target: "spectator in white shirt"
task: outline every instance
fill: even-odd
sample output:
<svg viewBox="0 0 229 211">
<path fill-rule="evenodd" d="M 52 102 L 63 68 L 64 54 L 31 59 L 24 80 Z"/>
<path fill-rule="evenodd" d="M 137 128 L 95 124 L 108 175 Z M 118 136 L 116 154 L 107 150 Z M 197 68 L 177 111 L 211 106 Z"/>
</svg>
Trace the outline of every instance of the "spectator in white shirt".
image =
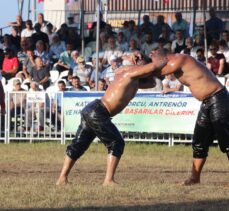
<svg viewBox="0 0 229 211">
<path fill-rule="evenodd" d="M 166 75 L 164 80 L 162 81 L 163 87 L 162 93 L 166 94 L 167 93 L 179 91 L 182 91 L 183 87 L 181 83 L 177 80 L 173 74 L 170 74 Z"/>
</svg>

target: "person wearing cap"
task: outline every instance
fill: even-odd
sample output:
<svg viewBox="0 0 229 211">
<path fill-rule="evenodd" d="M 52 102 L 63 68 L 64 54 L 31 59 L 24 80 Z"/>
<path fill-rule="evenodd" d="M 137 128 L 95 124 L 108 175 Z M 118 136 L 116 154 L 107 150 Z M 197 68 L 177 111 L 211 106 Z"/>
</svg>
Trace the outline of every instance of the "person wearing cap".
<svg viewBox="0 0 229 211">
<path fill-rule="evenodd" d="M 4 53 L 5 57 L 3 61 L 2 70 L 2 76 L 6 78 L 6 80 L 8 80 L 14 77 L 15 77 L 16 74 L 18 70 L 19 66 L 19 62 L 17 57 L 15 56 L 14 55 L 12 49 L 8 48 L 6 49 L 5 49 Z"/>
<path fill-rule="evenodd" d="M 17 119 L 17 117 L 23 117 L 25 113 L 26 101 L 26 94 L 24 89 L 22 89 L 21 85 L 21 81 L 17 78 L 13 80 L 13 92 L 10 93 L 10 129 L 12 130 L 16 128 L 17 129 L 18 124 L 23 121 L 18 122 Z M 16 121 L 13 121 L 13 118 L 16 118 Z"/>
<path fill-rule="evenodd" d="M 111 84 L 114 79 L 115 73 L 115 72 L 119 67 L 119 61 L 117 56 L 113 55 L 110 57 L 110 61 L 111 65 L 108 68 L 104 70 L 103 75 L 104 80 L 106 81 L 106 85 L 109 86 L 110 82 Z"/>
<path fill-rule="evenodd" d="M 68 91 L 87 91 L 87 89 L 81 85 L 81 82 L 79 77 L 75 75 L 72 77 L 72 82 L 71 80 L 72 86 Z"/>
<path fill-rule="evenodd" d="M 80 55 L 77 59 L 77 64 L 78 64 L 72 71 L 70 68 L 69 72 L 68 79 L 70 82 L 73 76 L 78 76 L 80 80 L 82 86 L 88 86 L 89 84 L 89 80 L 92 70 L 92 66 L 88 65 L 85 63 L 85 59 L 81 56 Z"/>
</svg>

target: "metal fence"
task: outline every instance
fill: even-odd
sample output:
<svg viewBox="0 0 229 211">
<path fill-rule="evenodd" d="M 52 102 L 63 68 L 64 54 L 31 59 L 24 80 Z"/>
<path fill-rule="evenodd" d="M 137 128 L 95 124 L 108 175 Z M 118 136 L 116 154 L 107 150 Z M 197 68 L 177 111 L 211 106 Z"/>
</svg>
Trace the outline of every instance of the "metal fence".
<svg viewBox="0 0 229 211">
<path fill-rule="evenodd" d="M 65 133 L 64 128 L 63 92 L 42 92 L 7 92 L 5 96 L 6 104 L 6 113 L 0 117 L 0 142 L 8 144 L 11 142 L 30 142 L 30 143 L 38 141 L 56 141 L 62 144 L 66 144 L 66 141 L 70 140 L 74 137 L 75 133 Z M 192 138 L 192 134 L 178 134 L 156 133 L 123 132 L 121 131 L 122 136 L 126 141 L 143 142 L 148 142 L 165 143 L 172 147 L 176 143 L 190 143 Z M 98 142 L 98 139 L 94 140 Z"/>
</svg>

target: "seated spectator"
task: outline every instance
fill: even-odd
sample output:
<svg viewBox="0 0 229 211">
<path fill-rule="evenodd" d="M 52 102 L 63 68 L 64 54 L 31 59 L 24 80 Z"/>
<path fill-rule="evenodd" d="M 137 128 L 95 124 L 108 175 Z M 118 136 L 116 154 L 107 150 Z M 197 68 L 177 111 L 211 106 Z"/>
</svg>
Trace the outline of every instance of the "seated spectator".
<svg viewBox="0 0 229 211">
<path fill-rule="evenodd" d="M 17 57 L 13 55 L 13 50 L 9 48 L 6 48 L 4 52 L 5 57 L 3 61 L 2 72 L 2 76 L 6 78 L 6 80 L 8 80 L 14 77 L 15 77 L 16 74 L 18 70 L 19 66 L 19 62 Z"/>
<path fill-rule="evenodd" d="M 154 50 L 158 48 L 158 43 L 154 42 L 153 40 L 153 36 L 151 32 L 147 32 L 145 35 L 145 41 L 142 45 L 141 48 L 141 52 L 145 55 L 149 56 L 149 54 L 150 54 L 152 50 Z"/>
<path fill-rule="evenodd" d="M 42 40 L 45 44 L 45 45 L 48 49 L 49 45 L 49 39 L 47 34 L 41 31 L 41 25 L 38 23 L 36 23 L 34 27 L 35 32 L 33 33 L 31 37 L 33 41 L 34 45 L 35 43 L 36 45 L 37 41 Z"/>
<path fill-rule="evenodd" d="M 13 82 L 13 89 L 12 91 L 17 93 L 10 93 L 10 130 L 14 130 L 13 129 L 17 130 L 17 125 L 18 127 L 19 122 L 17 122 L 17 117 L 23 117 L 24 113 L 25 115 L 26 99 L 26 94 L 22 92 L 26 90 L 22 89 L 20 80 L 19 79 L 15 79 Z M 11 119 L 16 118 L 16 120 L 14 121 Z M 20 93 L 21 92 L 23 93 Z"/>
<path fill-rule="evenodd" d="M 217 53 L 218 49 L 218 45 L 215 43 L 213 43 L 209 46 L 210 54 L 211 55 L 208 59 L 207 63 L 207 67 L 216 75 L 221 76 L 223 74 L 225 66 L 225 58 L 223 54 L 219 54 Z"/>
<path fill-rule="evenodd" d="M 31 37 L 34 32 L 33 25 L 31 20 L 28 20 L 25 22 L 26 28 L 22 30 L 21 37 L 22 40 L 24 40 L 29 37 Z"/>
<path fill-rule="evenodd" d="M 71 57 L 72 59 L 69 70 L 73 71 L 73 69 L 77 66 L 78 66 L 77 60 L 79 56 L 79 52 L 76 50 L 75 50 L 71 52 Z"/>
<path fill-rule="evenodd" d="M 183 37 L 185 38 L 189 36 L 189 25 L 187 21 L 182 18 L 182 13 L 180 12 L 176 12 L 175 16 L 176 20 L 172 25 L 172 30 L 175 32 L 179 30 L 181 32 L 182 36 Z"/>
<path fill-rule="evenodd" d="M 22 79 L 22 81 L 26 79 L 29 79 L 30 77 L 30 76 L 32 69 L 35 65 L 35 60 L 36 56 L 34 55 L 34 51 L 31 49 L 27 49 L 26 53 L 26 57 L 23 63 L 22 71 L 18 72 L 17 76 L 15 77 L 18 77 Z"/>
<path fill-rule="evenodd" d="M 186 48 L 185 41 L 185 39 L 184 38 L 181 30 L 177 30 L 175 35 L 176 37 L 176 38 L 172 43 L 171 49 L 173 53 L 180 53 L 182 50 Z"/>
<path fill-rule="evenodd" d="M 151 21 L 150 23 L 150 19 L 149 15 L 144 15 L 143 18 L 143 22 L 140 26 L 140 29 L 143 34 L 144 34 L 154 31 L 154 25 Z"/>
<path fill-rule="evenodd" d="M 166 94 L 167 93 L 179 91 L 182 91 L 183 88 L 182 85 L 176 78 L 173 74 L 170 74 L 166 75 L 164 80 L 162 81 L 163 87 L 162 93 Z"/>
<path fill-rule="evenodd" d="M 60 41 L 59 36 L 56 34 L 52 36 L 52 40 L 49 51 L 49 58 L 51 59 L 52 63 L 56 63 L 59 59 L 62 52 L 66 51 L 65 44 L 63 41 Z"/>
<path fill-rule="evenodd" d="M 50 64 L 49 55 L 47 51 L 46 52 L 46 47 L 45 43 L 41 40 L 38 40 L 36 43 L 36 47 L 34 51 L 34 55 L 41 58 L 43 62 L 44 65 L 48 67 L 51 67 L 49 66 Z"/>
<path fill-rule="evenodd" d="M 201 25 L 197 27 L 196 26 L 196 31 L 193 36 L 194 40 L 194 46 L 203 46 L 204 44 L 205 36 L 204 31 L 204 27 L 205 26 Z M 211 40 L 207 40 L 207 43 L 211 42 L 209 41 Z"/>
<path fill-rule="evenodd" d="M 154 36 L 154 41 L 156 41 L 160 38 L 158 37 L 162 34 L 162 30 L 164 27 L 167 32 L 168 30 L 168 33 L 172 33 L 170 32 L 172 31 L 170 27 L 167 23 L 164 22 L 164 17 L 163 15 L 159 15 L 157 18 L 157 22 L 154 27 L 154 31 L 153 29 L 154 33 L 153 32 Z"/>
<path fill-rule="evenodd" d="M 72 79 L 72 87 L 68 90 L 71 91 L 87 91 L 87 89 L 81 85 L 80 80 L 78 76 L 73 76 Z"/>
<path fill-rule="evenodd" d="M 206 24 L 207 36 L 211 38 L 211 40 L 213 39 L 215 40 L 219 40 L 220 38 L 220 34 L 223 30 L 224 25 L 222 20 L 216 16 L 215 10 L 214 8 L 210 8 L 209 12 L 210 18 L 210 19 L 206 21 Z"/>
<path fill-rule="evenodd" d="M 6 33 L 3 37 L 2 49 L 5 50 L 6 48 L 11 49 L 14 55 L 17 55 L 18 49 L 12 42 L 11 36 L 7 34 Z"/>
<path fill-rule="evenodd" d="M 111 25 L 110 24 L 106 24 L 105 29 L 104 27 L 104 31 L 108 37 L 112 36 L 116 37 L 117 35 L 118 34 L 114 31 L 113 30 Z"/>
<path fill-rule="evenodd" d="M 132 53 L 136 51 L 139 51 L 140 49 L 138 47 L 137 41 L 133 38 L 131 38 L 129 42 L 129 47 L 127 52 L 125 53 Z"/>
<path fill-rule="evenodd" d="M 85 59 L 82 57 L 78 57 L 77 60 L 77 64 L 78 64 L 73 70 L 73 72 L 70 68 L 69 72 L 68 79 L 70 82 L 74 76 L 78 76 L 80 80 L 81 85 L 84 86 L 89 86 L 89 81 L 92 70 L 92 66 L 88 65 L 85 63 Z"/>
<path fill-rule="evenodd" d="M 70 43 L 66 43 L 66 51 L 64 51 L 64 52 L 60 54 L 60 57 L 56 65 L 56 69 L 60 72 L 64 71 L 65 70 L 69 70 L 72 63 L 73 63 L 73 59 L 72 59 L 71 55 L 73 48 L 72 44 Z"/>
<path fill-rule="evenodd" d="M 203 48 L 199 48 L 196 52 L 196 59 L 200 62 L 206 64 L 206 59 L 204 53 L 204 49 Z"/>
<path fill-rule="evenodd" d="M 116 42 L 116 46 L 123 52 L 129 51 L 128 50 L 128 44 L 125 40 L 125 37 L 123 32 L 121 30 L 118 34 L 118 37 Z"/>
<path fill-rule="evenodd" d="M 111 55 L 116 55 L 114 56 L 121 57 L 122 55 L 122 51 L 120 51 L 116 45 L 116 41 L 114 37 L 109 37 L 108 42 L 108 47 L 104 53 L 103 65 L 108 63 L 109 65 L 110 63 L 110 59 Z"/>
<path fill-rule="evenodd" d="M 74 50 L 81 50 L 81 39 L 77 32 L 77 30 L 73 28 L 69 28 L 68 31 L 68 42 L 72 44 L 73 51 Z"/>
<path fill-rule="evenodd" d="M 222 32 L 221 39 L 226 41 L 227 45 L 228 48 L 229 46 L 229 32 L 225 30 L 225 31 Z"/>
<path fill-rule="evenodd" d="M 37 21 L 38 19 L 37 23 L 41 26 L 41 30 L 42 32 L 47 33 L 47 25 L 49 22 L 45 20 L 44 19 L 44 14 L 43 13 L 39 13 L 37 16 Z"/>
<path fill-rule="evenodd" d="M 196 58 L 196 49 L 194 49 L 193 42 L 192 38 L 191 37 L 187 37 L 189 38 L 186 38 L 185 43 L 186 47 L 181 51 L 181 54 L 186 54 L 192 56 L 194 58 Z"/>
<path fill-rule="evenodd" d="M 17 15 L 16 17 L 16 21 L 15 22 L 11 22 L 7 24 L 9 25 L 7 26 L 16 27 L 16 29 L 20 35 L 22 31 L 25 27 L 25 22 L 23 20 L 21 15 Z"/>
<path fill-rule="evenodd" d="M 98 83 L 97 90 L 96 89 L 95 85 L 91 90 L 94 91 L 105 91 L 107 86 L 106 85 L 106 81 L 105 80 L 100 78 L 99 80 L 98 78 Z"/>
<path fill-rule="evenodd" d="M 12 27 L 11 32 L 11 34 L 9 36 L 10 39 L 13 47 L 12 47 L 17 54 L 18 50 L 19 52 L 21 48 L 20 44 L 21 38 L 18 34 L 18 32 L 16 28 L 14 27 Z"/>
<path fill-rule="evenodd" d="M 66 43 L 67 43 L 68 37 L 68 31 L 69 33 L 68 29 L 69 29 L 66 23 L 62 23 L 64 24 L 61 24 L 60 28 L 57 32 L 58 36 L 59 36 L 60 40 Z"/>
<path fill-rule="evenodd" d="M 28 46 L 26 40 L 21 40 L 20 45 L 20 50 L 17 54 L 17 57 L 19 61 L 19 70 L 21 70 L 25 59 L 26 59 L 27 55 L 26 52 L 28 48 Z"/>
<path fill-rule="evenodd" d="M 166 40 L 165 39 L 161 37 L 161 38 L 158 39 L 158 49 L 166 48 L 167 49 L 170 51 L 171 51 L 171 42 L 166 42 Z"/>
<path fill-rule="evenodd" d="M 129 42 L 132 37 L 136 35 L 136 31 L 135 28 L 136 24 L 134 20 L 130 20 L 128 23 L 128 27 L 125 31 L 124 34 L 127 41 Z"/>
<path fill-rule="evenodd" d="M 42 85 L 44 89 L 48 88 L 50 84 L 50 76 L 48 67 L 44 65 L 44 64 L 41 57 L 36 57 L 35 61 L 35 65 L 32 69 L 30 73 L 30 81 L 34 81 L 38 83 L 38 85 Z"/>
<path fill-rule="evenodd" d="M 114 79 L 115 73 L 115 72 L 119 67 L 119 61 L 117 56 L 113 55 L 110 58 L 111 66 L 110 66 L 106 69 L 104 70 L 103 75 L 105 82 L 106 80 L 106 85 L 109 86 L 110 82 L 111 84 Z"/>
<path fill-rule="evenodd" d="M 78 30 L 78 25 L 79 24 L 75 23 L 74 16 L 69 16 L 67 19 L 67 24 L 68 28 L 73 28 L 77 30 Z"/>
<path fill-rule="evenodd" d="M 163 26 L 162 28 L 162 32 L 159 36 L 159 38 L 164 38 L 167 44 L 168 42 L 172 43 L 172 42 L 175 38 L 175 36 L 173 32 L 169 30 L 168 29 L 167 27 Z"/>
<path fill-rule="evenodd" d="M 92 57 L 93 70 L 90 77 L 89 82 L 89 84 L 90 88 L 94 88 L 95 87 L 96 79 L 96 56 L 95 53 Z M 102 79 L 103 79 L 103 74 L 104 68 L 102 64 L 102 58 L 104 57 L 100 57 L 101 55 L 100 53 L 99 58 L 99 62 L 97 76 L 97 80 Z"/>
<path fill-rule="evenodd" d="M 49 44 L 51 45 L 53 40 L 53 36 L 57 34 L 58 36 L 58 34 L 53 31 L 55 31 L 53 26 L 50 22 L 46 25 L 47 31 L 48 32 L 46 32 L 48 36 L 49 40 Z"/>
<path fill-rule="evenodd" d="M 226 63 L 229 63 L 229 46 L 228 48 L 227 44 L 225 40 L 220 40 L 219 43 L 219 51 L 216 53 L 220 53 L 223 54 L 226 60 Z"/>
</svg>

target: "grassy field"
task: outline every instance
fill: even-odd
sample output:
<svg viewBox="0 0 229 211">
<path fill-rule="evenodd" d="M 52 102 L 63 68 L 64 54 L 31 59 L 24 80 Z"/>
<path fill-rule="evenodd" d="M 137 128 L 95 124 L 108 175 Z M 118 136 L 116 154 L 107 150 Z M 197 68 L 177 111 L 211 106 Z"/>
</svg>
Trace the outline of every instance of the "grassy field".
<svg viewBox="0 0 229 211">
<path fill-rule="evenodd" d="M 130 143 L 126 145 L 125 152 L 117 171 L 116 176 L 116 181 L 119 182 L 119 186 L 113 187 L 104 187 L 101 185 L 104 179 L 106 163 L 106 150 L 102 144 L 93 144 L 81 159 L 75 165 L 69 177 L 70 184 L 66 186 L 57 187 L 55 183 L 61 169 L 66 146 L 53 143 L 37 143 L 33 144 L 23 143 L 6 145 L 0 143 L 0 210 L 104 210 L 131 210 L 220 210 L 229 210 L 229 188 L 225 187 L 227 182 L 229 182 L 229 165 L 225 155 L 221 153 L 217 147 L 211 148 L 209 158 L 205 166 L 202 177 L 202 184 L 188 187 L 181 186 L 180 183 L 187 178 L 190 173 L 192 154 L 191 146 L 178 145 L 173 147 L 169 147 L 165 145 L 145 144 L 138 144 Z"/>
</svg>

